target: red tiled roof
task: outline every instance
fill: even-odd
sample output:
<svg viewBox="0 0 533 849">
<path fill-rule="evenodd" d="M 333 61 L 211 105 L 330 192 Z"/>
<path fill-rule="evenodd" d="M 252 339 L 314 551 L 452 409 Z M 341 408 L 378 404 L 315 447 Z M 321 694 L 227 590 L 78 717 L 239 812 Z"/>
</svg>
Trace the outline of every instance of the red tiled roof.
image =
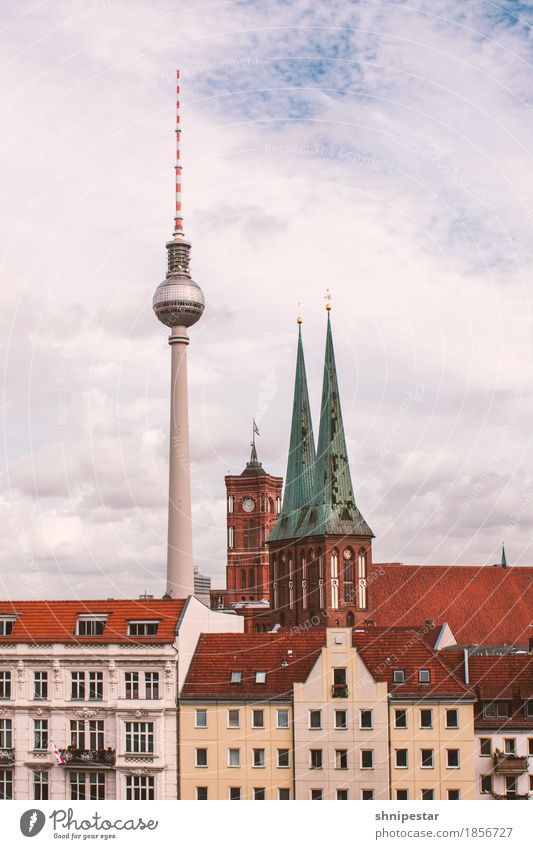
<svg viewBox="0 0 533 849">
<path fill-rule="evenodd" d="M 202 698 L 248 700 L 279 698 L 292 692 L 294 682 L 305 682 L 326 640 L 326 632 L 322 629 L 304 634 L 295 634 L 288 632 L 253 634 L 202 634 L 199 639 L 181 695 L 185 698 Z M 242 684 L 230 684 L 231 671 L 242 671 Z M 255 671 L 267 671 L 265 684 L 255 684 Z"/>
<path fill-rule="evenodd" d="M 469 675 L 472 686 L 478 693 L 481 701 L 476 712 L 475 727 L 479 730 L 510 729 L 527 727 L 533 729 L 533 718 L 525 715 L 524 700 L 533 687 L 533 655 L 523 654 L 473 655 L 469 656 Z M 508 701 L 509 718 L 484 717 L 482 701 L 499 701 Z"/>
<path fill-rule="evenodd" d="M 471 690 L 461 682 L 428 643 L 425 629 L 409 627 L 399 628 L 389 628 L 372 627 L 363 630 L 355 629 L 353 633 L 353 643 L 357 648 L 365 664 L 376 681 L 387 681 L 388 690 L 394 697 L 439 698 L 464 698 L 473 696 Z M 393 669 L 403 669 L 405 673 L 405 684 L 393 684 Z M 419 669 L 430 669 L 430 684 L 421 684 L 418 680 Z"/>
<path fill-rule="evenodd" d="M 533 567 L 467 566 L 417 566 L 396 564 L 373 564 L 369 590 L 372 606 L 371 615 L 378 625 L 406 625 L 432 618 L 439 622 L 448 622 L 459 644 L 527 645 L 529 636 L 533 636 L 533 628 L 529 627 L 533 620 Z"/>
<path fill-rule="evenodd" d="M 0 619 L 2 614 L 18 614 L 11 633 L 6 636 L 0 636 L 0 645 L 8 643 L 49 643 L 53 642 L 70 643 L 152 643 L 173 642 L 178 622 L 185 603 L 183 599 L 147 599 L 133 600 L 129 599 L 105 600 L 0 601 Z M 107 613 L 107 620 L 104 632 L 101 636 L 79 636 L 74 633 L 78 614 Z M 128 636 L 128 621 L 137 619 L 159 620 L 158 633 L 152 636 Z"/>
</svg>

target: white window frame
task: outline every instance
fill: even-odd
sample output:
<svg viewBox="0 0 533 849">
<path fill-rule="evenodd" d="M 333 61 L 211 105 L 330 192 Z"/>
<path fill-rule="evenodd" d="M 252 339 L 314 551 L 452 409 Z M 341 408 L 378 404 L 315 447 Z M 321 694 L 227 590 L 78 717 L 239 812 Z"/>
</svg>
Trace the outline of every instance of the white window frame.
<svg viewBox="0 0 533 849">
<path fill-rule="evenodd" d="M 228 747 L 227 752 L 227 764 L 228 768 L 241 768 L 241 752 L 240 748 L 236 747 Z M 235 763 L 230 763 L 233 757 L 237 762 Z"/>
<path fill-rule="evenodd" d="M 286 729 L 290 728 L 290 716 L 289 709 L 285 708 L 281 709 L 276 709 L 276 728 L 281 729 Z M 285 714 L 287 719 L 286 724 L 280 724 L 280 714 Z"/>
<path fill-rule="evenodd" d="M 447 769 L 460 769 L 461 765 L 460 748 L 454 748 L 448 749 L 447 747 L 446 752 L 446 765 Z M 457 752 L 457 764 L 450 764 L 450 752 Z"/>
<path fill-rule="evenodd" d="M 227 729 L 240 729 L 240 708 L 227 708 Z M 230 720 L 230 714 L 236 713 L 236 723 Z"/>
<path fill-rule="evenodd" d="M 435 769 L 435 752 L 433 748 L 424 749 L 426 748 L 420 748 L 420 769 Z M 423 764 L 424 756 L 425 751 L 427 753 L 431 753 L 431 764 Z"/>
<path fill-rule="evenodd" d="M 252 768 L 262 769 L 266 767 L 266 757 L 265 748 L 262 747 L 258 748 L 253 747 L 252 752 Z"/>
<path fill-rule="evenodd" d="M 195 728 L 208 728 L 208 708 L 195 708 Z M 205 714 L 205 724 L 198 724 L 198 717 L 199 713 Z"/>
<path fill-rule="evenodd" d="M 209 756 L 208 751 L 208 747 L 195 747 L 195 768 L 208 768 Z M 205 752 L 205 763 L 198 763 L 199 756 L 199 752 Z"/>
<path fill-rule="evenodd" d="M 375 765 L 375 760 L 374 749 L 361 749 L 360 754 L 360 766 L 361 770 L 367 770 L 374 769 Z M 363 757 L 364 753 L 368 753 L 369 751 L 371 755 L 371 766 L 363 766 Z"/>
</svg>

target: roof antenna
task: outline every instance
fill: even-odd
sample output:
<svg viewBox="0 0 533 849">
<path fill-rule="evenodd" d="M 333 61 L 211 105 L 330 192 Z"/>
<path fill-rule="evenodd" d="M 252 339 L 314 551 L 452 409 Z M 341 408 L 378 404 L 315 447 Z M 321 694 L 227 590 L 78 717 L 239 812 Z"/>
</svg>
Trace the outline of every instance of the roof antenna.
<svg viewBox="0 0 533 849">
<path fill-rule="evenodd" d="M 174 228 L 173 236 L 175 240 L 180 240 L 184 238 L 181 194 L 182 186 L 181 142 L 181 134 L 180 95 L 181 91 L 180 82 L 180 69 L 176 70 L 176 153 L 175 176 L 175 205 Z"/>
</svg>

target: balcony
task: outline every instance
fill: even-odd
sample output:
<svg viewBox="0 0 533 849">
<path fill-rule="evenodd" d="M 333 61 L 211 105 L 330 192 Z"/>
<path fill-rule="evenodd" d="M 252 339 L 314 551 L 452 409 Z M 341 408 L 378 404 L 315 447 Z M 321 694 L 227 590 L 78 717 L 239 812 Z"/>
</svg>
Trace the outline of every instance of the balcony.
<svg viewBox="0 0 533 849">
<path fill-rule="evenodd" d="M 349 693 L 348 692 L 348 685 L 344 683 L 345 684 L 332 684 L 332 698 L 347 698 Z"/>
<path fill-rule="evenodd" d="M 71 746 L 66 749 L 60 749 L 59 752 L 64 761 L 66 766 L 106 766 L 111 767 L 115 765 L 116 759 L 116 750 L 111 748 L 105 749 L 79 749 Z"/>
<path fill-rule="evenodd" d="M 516 755 L 504 753 L 496 750 L 493 760 L 496 774 L 507 775 L 522 775 L 528 771 L 528 757 L 521 757 Z"/>
<path fill-rule="evenodd" d="M 530 798 L 529 794 L 520 794 L 512 792 L 508 792 L 504 794 L 498 794 L 492 791 L 492 797 L 497 800 L 527 800 Z"/>
<path fill-rule="evenodd" d="M 15 759 L 15 752 L 14 748 L 0 748 L 0 765 L 10 765 L 14 763 Z"/>
</svg>

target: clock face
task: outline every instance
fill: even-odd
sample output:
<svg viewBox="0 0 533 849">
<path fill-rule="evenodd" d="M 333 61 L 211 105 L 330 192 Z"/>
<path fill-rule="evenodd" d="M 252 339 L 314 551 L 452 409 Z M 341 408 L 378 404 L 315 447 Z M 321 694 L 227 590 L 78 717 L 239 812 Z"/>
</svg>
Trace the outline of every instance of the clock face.
<svg viewBox="0 0 533 849">
<path fill-rule="evenodd" d="M 244 511 L 248 513 L 252 512 L 255 508 L 255 501 L 250 497 L 248 497 L 243 500 L 242 505 Z"/>
</svg>

